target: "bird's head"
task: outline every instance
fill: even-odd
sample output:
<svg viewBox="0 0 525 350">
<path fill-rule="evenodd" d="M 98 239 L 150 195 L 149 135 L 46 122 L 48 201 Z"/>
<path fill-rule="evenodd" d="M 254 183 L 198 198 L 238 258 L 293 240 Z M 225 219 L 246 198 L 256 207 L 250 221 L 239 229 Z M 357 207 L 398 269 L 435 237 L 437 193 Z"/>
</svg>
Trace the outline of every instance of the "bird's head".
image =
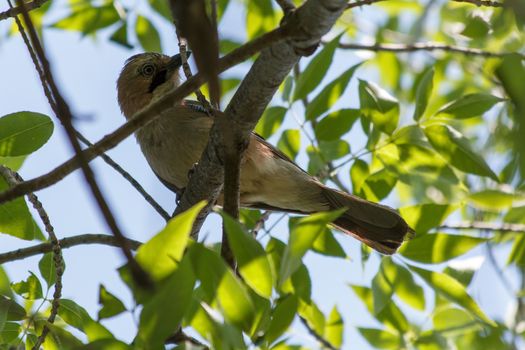
<svg viewBox="0 0 525 350">
<path fill-rule="evenodd" d="M 143 108 L 153 100 L 161 96 L 170 89 L 180 84 L 180 79 L 178 69 L 182 64 L 181 56 L 178 54 L 172 57 L 162 54 L 149 52 L 135 55 L 129 58 L 126 62 L 117 80 L 118 100 L 122 112 L 128 120 L 139 110 Z"/>
</svg>

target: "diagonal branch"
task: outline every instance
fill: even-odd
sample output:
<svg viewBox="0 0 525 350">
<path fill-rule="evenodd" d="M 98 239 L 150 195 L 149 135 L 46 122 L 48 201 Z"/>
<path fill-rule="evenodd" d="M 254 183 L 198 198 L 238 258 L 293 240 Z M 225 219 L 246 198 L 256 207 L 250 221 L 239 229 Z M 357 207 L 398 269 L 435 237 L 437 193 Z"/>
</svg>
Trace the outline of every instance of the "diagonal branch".
<svg viewBox="0 0 525 350">
<path fill-rule="evenodd" d="M 428 42 L 430 43 L 399 44 L 392 44 L 384 43 L 386 44 L 377 43 L 372 45 L 351 43 L 340 43 L 338 47 L 343 49 L 372 51 L 403 52 L 428 51 L 442 51 L 458 53 L 469 55 L 474 55 L 486 57 L 502 57 L 514 54 L 518 54 L 525 60 L 525 54 L 510 52 L 495 52 L 474 48 L 469 48 L 445 44 Z M 326 45 L 326 42 L 322 43 Z"/>
<path fill-rule="evenodd" d="M 248 144 L 251 133 L 267 105 L 282 82 L 302 56 L 313 53 L 323 35 L 328 32 L 347 6 L 346 0 L 309 0 L 285 19 L 284 26 L 290 26 L 290 39 L 278 42 L 262 51 L 236 92 L 224 113 L 218 113 L 216 120 L 210 132 L 210 139 L 194 173 L 191 177 L 175 214 L 182 212 L 201 200 L 205 200 L 209 203 L 200 213 L 194 224 L 192 236 L 196 238 L 204 220 L 222 189 L 224 178 L 223 160 L 224 155 L 221 146 L 221 137 L 222 123 L 231 122 L 234 127 L 231 131 L 233 144 L 239 149 L 238 156 L 241 157 Z"/>
<path fill-rule="evenodd" d="M 104 137 L 92 146 L 85 149 L 82 152 L 86 160 L 90 161 L 109 149 L 113 148 L 139 128 L 161 115 L 163 111 L 167 109 L 191 93 L 205 82 L 204 78 L 198 73 L 177 88 L 170 91 L 164 96 L 135 114 L 135 116 L 129 120 L 119 128 Z M 37 191 L 50 186 L 58 182 L 80 167 L 78 156 L 74 156 L 53 170 L 43 175 L 19 184 L 5 191 L 0 193 L 0 204 L 15 199 L 28 193 Z M 219 72 L 222 72 L 242 62 L 264 48 L 289 36 L 288 28 L 285 26 L 274 30 L 241 46 L 219 60 Z"/>
<path fill-rule="evenodd" d="M 121 244 L 121 250 L 126 258 L 133 276 L 137 283 L 144 287 L 151 286 L 151 281 L 147 274 L 134 259 L 125 237 L 117 223 L 101 190 L 96 181 L 94 173 L 90 167 L 86 158 L 83 154 L 78 138 L 76 137 L 75 130 L 72 124 L 73 117 L 69 106 L 60 92 L 52 74 L 49 62 L 47 58 L 30 16 L 22 0 L 17 0 L 18 5 L 22 8 L 22 16 L 26 24 L 29 35 L 30 41 L 24 40 L 29 51 L 34 51 L 33 58 L 36 57 L 35 65 L 39 73 L 51 107 L 63 126 L 68 139 L 79 161 L 85 180 L 89 187 L 108 226 L 113 234 Z M 16 16 L 16 22 L 21 33 L 24 33 L 24 28 Z"/>
</svg>

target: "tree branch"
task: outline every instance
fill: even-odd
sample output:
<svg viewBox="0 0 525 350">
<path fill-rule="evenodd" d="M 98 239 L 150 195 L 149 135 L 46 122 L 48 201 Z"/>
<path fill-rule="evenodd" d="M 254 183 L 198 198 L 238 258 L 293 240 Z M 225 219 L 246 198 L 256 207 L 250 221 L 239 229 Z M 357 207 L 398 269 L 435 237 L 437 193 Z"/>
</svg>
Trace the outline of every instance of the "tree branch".
<svg viewBox="0 0 525 350">
<path fill-rule="evenodd" d="M 525 233 L 525 224 L 499 223 L 495 223 L 472 221 L 474 222 L 461 222 L 453 224 L 447 224 L 439 226 L 435 229 L 444 229 L 463 230 L 467 229 L 507 232 Z"/>
<path fill-rule="evenodd" d="M 494 1 L 486 0 L 451 0 L 454 2 L 465 3 L 469 3 L 475 5 L 479 7 L 483 6 L 488 7 L 502 7 L 504 6 L 503 2 Z"/>
<path fill-rule="evenodd" d="M 5 11 L 0 13 L 0 21 L 8 18 L 15 17 L 20 14 L 22 13 L 24 7 L 22 6 L 16 6 L 18 7 L 13 7 L 8 10 Z M 39 8 L 49 0 L 35 0 L 24 4 L 26 9 L 28 10 L 26 11 L 31 11 Z"/>
<path fill-rule="evenodd" d="M 339 350 L 338 348 L 334 346 L 327 340 L 321 335 L 319 334 L 309 325 L 307 320 L 301 316 L 299 316 L 299 318 L 302 323 L 308 331 L 317 341 L 323 345 L 323 347 L 332 350 Z"/>
<path fill-rule="evenodd" d="M 205 83 L 204 78 L 198 73 L 177 88 L 170 91 L 164 96 L 135 114 L 136 115 L 120 127 L 97 142 L 93 146 L 81 151 L 86 160 L 90 161 L 109 149 L 113 148 L 139 128 L 158 117 L 167 109 L 191 93 L 191 92 Z M 74 156 L 53 170 L 43 175 L 19 184 L 1 193 L 0 194 L 0 204 L 14 199 L 24 195 L 50 186 L 61 180 L 75 170 L 79 168 L 78 156 Z M 222 72 L 242 62 L 264 48 L 289 36 L 288 28 L 285 26 L 276 29 L 257 38 L 234 50 L 229 54 L 223 57 L 219 61 L 219 71 Z"/>
<path fill-rule="evenodd" d="M 378 43 L 370 45 L 350 43 L 340 43 L 338 47 L 343 49 L 356 50 L 376 51 L 399 52 L 431 51 L 442 51 L 459 53 L 467 55 L 476 55 L 486 57 L 502 57 L 513 54 L 518 54 L 525 60 L 525 54 L 513 52 L 502 52 L 504 53 L 493 52 L 475 48 L 469 48 L 439 43 L 425 43 L 403 44 L 384 44 Z M 326 42 L 322 43 L 326 45 Z"/>
<path fill-rule="evenodd" d="M 29 51 L 34 51 L 31 57 L 36 59 L 34 63 L 40 78 L 50 105 L 63 126 L 68 140 L 78 159 L 86 182 L 93 196 L 96 201 L 100 211 L 112 233 L 121 244 L 121 249 L 128 262 L 132 276 L 139 285 L 143 287 L 150 287 L 152 282 L 149 276 L 135 260 L 127 244 L 127 241 L 110 209 L 108 204 L 95 178 L 94 172 L 90 167 L 86 158 L 82 152 L 80 143 L 75 134 L 75 130 L 72 124 L 73 117 L 69 106 L 60 92 L 52 74 L 49 61 L 41 44 L 35 28 L 22 0 L 17 0 L 18 5 L 22 7 L 22 16 L 26 24 L 29 35 L 30 41 L 24 40 Z M 19 20 L 15 17 L 17 25 L 21 33 L 24 33 L 24 28 Z"/>
<path fill-rule="evenodd" d="M 310 0 L 288 16 L 284 22 L 284 26 L 289 26 L 290 39 L 278 42 L 263 50 L 251 68 L 224 112 L 224 116 L 217 118 L 210 132 L 210 139 L 194 173 L 191 177 L 175 214 L 182 212 L 201 200 L 205 200 L 209 203 L 201 212 L 194 224 L 192 236 L 196 238 L 203 222 L 217 198 L 222 188 L 224 179 L 223 156 L 220 152 L 221 140 L 221 118 L 231 120 L 238 136 L 239 153 L 240 157 L 248 145 L 251 132 L 277 89 L 301 56 L 313 53 L 323 35 L 327 33 L 342 13 L 346 7 L 346 1 L 340 0 Z"/>
<path fill-rule="evenodd" d="M 118 243 L 114 236 L 103 234 L 83 234 L 81 235 L 73 236 L 61 239 L 59 242 L 61 249 L 67 249 L 78 245 L 97 244 L 119 247 Z M 5 263 L 23 259 L 33 256 L 50 252 L 53 250 L 53 244 L 49 242 L 25 248 L 23 248 L 0 254 L 0 265 Z M 136 240 L 128 239 L 129 246 L 132 250 L 136 250 L 142 243 Z"/>
<path fill-rule="evenodd" d="M 346 9 L 350 9 L 367 5 L 370 5 L 378 2 L 385 1 L 387 0 L 360 0 L 358 1 L 348 3 Z"/>
</svg>

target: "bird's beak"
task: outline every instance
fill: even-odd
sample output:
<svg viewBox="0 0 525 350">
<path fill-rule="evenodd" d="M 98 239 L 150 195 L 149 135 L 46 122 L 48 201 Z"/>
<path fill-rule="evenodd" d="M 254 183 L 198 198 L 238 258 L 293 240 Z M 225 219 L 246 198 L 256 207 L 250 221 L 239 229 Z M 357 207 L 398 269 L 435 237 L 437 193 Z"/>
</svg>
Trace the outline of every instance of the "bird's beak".
<svg viewBox="0 0 525 350">
<path fill-rule="evenodd" d="M 179 68 L 182 64 L 182 59 L 180 54 L 175 54 L 177 55 L 172 56 L 166 67 L 169 71 L 175 70 Z M 189 58 L 191 55 L 191 51 L 187 51 L 186 54 L 186 58 Z"/>
</svg>

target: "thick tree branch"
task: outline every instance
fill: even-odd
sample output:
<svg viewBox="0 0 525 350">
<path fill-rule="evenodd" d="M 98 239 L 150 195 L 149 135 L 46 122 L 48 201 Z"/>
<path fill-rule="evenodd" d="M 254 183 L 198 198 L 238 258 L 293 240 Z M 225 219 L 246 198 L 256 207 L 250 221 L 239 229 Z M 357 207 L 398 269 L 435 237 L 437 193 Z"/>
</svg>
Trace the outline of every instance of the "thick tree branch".
<svg viewBox="0 0 525 350">
<path fill-rule="evenodd" d="M 205 83 L 204 78 L 198 73 L 179 87 L 170 91 L 164 96 L 140 111 L 132 118 L 112 133 L 107 135 L 92 146 L 82 151 L 86 160 L 90 161 L 106 151 L 118 145 L 119 143 L 141 127 L 159 116 L 166 110 Z M 74 156 L 56 168 L 46 174 L 24 182 L 5 191 L 0 194 L 0 204 L 14 199 L 24 195 L 50 186 L 61 180 L 79 167 L 78 157 Z M 236 49 L 219 60 L 219 71 L 222 72 L 242 62 L 265 47 L 283 39 L 288 35 L 288 28 L 285 26 L 272 31 Z"/>
<path fill-rule="evenodd" d="M 80 245 L 97 244 L 119 247 L 118 243 L 114 236 L 103 234 L 83 234 L 81 235 L 73 236 L 61 239 L 59 242 L 61 249 L 65 249 Z M 53 244 L 49 242 L 25 248 L 23 248 L 0 254 L 0 264 L 23 259 L 33 256 L 50 252 L 53 250 Z M 132 250 L 136 250 L 142 243 L 136 240 L 128 239 L 129 246 Z"/>
<path fill-rule="evenodd" d="M 235 133 L 239 138 L 236 144 L 242 147 L 239 151 L 240 156 L 249 143 L 249 138 L 252 131 L 277 89 L 301 56 L 313 53 L 322 36 L 327 33 L 342 13 L 346 7 L 346 1 L 338 0 L 310 0 L 288 16 L 284 22 L 284 26 L 289 26 L 290 39 L 278 42 L 262 51 L 260 55 L 253 65 L 224 112 L 224 118 L 232 122 L 235 128 Z M 216 122 L 212 128 L 208 144 L 195 171 L 191 177 L 180 203 L 175 212 L 176 214 L 186 210 L 201 200 L 205 200 L 209 203 L 199 215 L 194 225 L 192 236 L 196 237 L 204 220 L 222 189 L 224 176 L 223 163 L 224 159 L 220 149 L 221 143 L 221 123 Z"/>
<path fill-rule="evenodd" d="M 445 44 L 439 43 L 425 43 L 403 44 L 380 44 L 380 43 L 369 45 L 365 44 L 345 43 L 340 43 L 338 48 L 353 50 L 379 51 L 396 52 L 434 51 L 442 51 L 458 53 L 469 55 L 474 55 L 486 57 L 502 57 L 513 54 L 518 54 L 525 60 L 525 54 L 510 52 L 502 52 L 504 53 L 495 52 L 474 48 L 469 48 Z M 322 43 L 326 45 L 326 42 Z"/>
<path fill-rule="evenodd" d="M 450 224 L 447 224 L 436 227 L 437 230 L 444 229 L 463 230 L 468 229 L 477 230 L 481 230 L 505 232 L 509 233 L 512 232 L 521 233 L 525 233 L 525 224 L 502 223 L 498 223 L 482 222 L 475 221 L 471 222 L 462 222 Z"/>
<path fill-rule="evenodd" d="M 22 13 L 24 7 L 22 6 L 16 6 L 18 7 L 13 7 L 8 10 L 5 11 L 0 13 L 0 21 L 9 18 L 14 17 Z M 31 11 L 39 8 L 49 0 L 35 0 L 30 2 L 25 3 L 25 7 L 27 11 Z"/>
</svg>

